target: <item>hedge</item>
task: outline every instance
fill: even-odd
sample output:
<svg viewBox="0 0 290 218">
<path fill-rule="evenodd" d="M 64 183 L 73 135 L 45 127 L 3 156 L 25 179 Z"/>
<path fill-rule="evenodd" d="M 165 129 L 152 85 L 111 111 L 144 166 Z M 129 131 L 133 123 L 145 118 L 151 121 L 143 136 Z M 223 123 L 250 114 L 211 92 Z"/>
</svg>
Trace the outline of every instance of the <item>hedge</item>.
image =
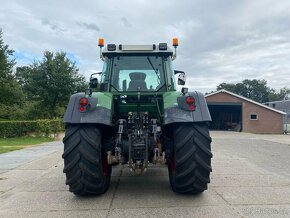
<svg viewBox="0 0 290 218">
<path fill-rule="evenodd" d="M 50 136 L 53 134 L 64 131 L 64 127 L 61 119 L 47 120 L 49 119 L 45 120 L 25 121 L 0 121 L 0 138 L 5 138 L 23 136 L 31 134 L 40 136 Z"/>
</svg>

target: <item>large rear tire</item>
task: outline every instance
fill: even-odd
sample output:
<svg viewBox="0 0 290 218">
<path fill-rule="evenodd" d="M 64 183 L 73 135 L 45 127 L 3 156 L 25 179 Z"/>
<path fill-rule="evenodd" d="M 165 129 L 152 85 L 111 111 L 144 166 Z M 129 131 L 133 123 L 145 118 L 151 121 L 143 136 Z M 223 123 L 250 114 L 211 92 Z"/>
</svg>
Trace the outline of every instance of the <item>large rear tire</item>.
<svg viewBox="0 0 290 218">
<path fill-rule="evenodd" d="M 209 134 L 209 128 L 207 123 L 192 123 L 190 124 L 178 124 L 176 128 L 174 128 L 173 133 L 173 144 L 169 158 L 168 168 L 169 174 L 170 183 L 173 191 L 177 193 L 188 193 L 197 194 L 202 192 L 207 189 L 207 185 L 210 181 L 210 172 L 212 171 L 211 164 L 211 160 L 212 156 L 210 142 L 211 144 L 211 138 Z"/>
<path fill-rule="evenodd" d="M 63 138 L 64 148 L 64 152 L 62 156 L 64 160 L 64 169 L 63 171 L 66 175 L 66 184 L 69 185 L 69 191 L 74 193 L 76 195 L 97 195 L 105 193 L 109 187 L 111 175 L 111 166 L 108 165 L 106 152 L 102 146 L 102 135 L 100 131 L 96 126 L 87 124 L 78 124 L 74 125 L 67 125 L 64 140 Z"/>
</svg>

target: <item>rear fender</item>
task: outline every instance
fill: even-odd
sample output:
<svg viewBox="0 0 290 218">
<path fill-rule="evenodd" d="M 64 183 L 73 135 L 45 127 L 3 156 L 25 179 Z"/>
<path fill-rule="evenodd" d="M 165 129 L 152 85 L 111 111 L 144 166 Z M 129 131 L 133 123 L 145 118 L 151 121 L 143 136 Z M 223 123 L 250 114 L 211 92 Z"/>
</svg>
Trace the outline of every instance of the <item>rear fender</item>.
<svg viewBox="0 0 290 218">
<path fill-rule="evenodd" d="M 89 123 L 102 124 L 112 126 L 112 112 L 111 108 L 112 106 L 112 97 L 103 93 L 93 93 L 92 97 L 85 96 L 85 93 L 78 93 L 73 95 L 72 95 L 69 101 L 66 112 L 65 112 L 63 120 L 64 123 L 76 124 L 81 123 Z M 88 106 L 86 112 L 80 112 L 79 108 L 80 108 L 79 102 L 82 97 L 87 97 L 89 102 L 89 108 Z"/>
<path fill-rule="evenodd" d="M 188 96 L 191 96 L 195 98 L 195 104 L 196 108 L 195 111 L 190 111 L 186 109 L 186 104 L 185 100 L 187 96 L 184 96 L 182 94 L 176 93 L 164 97 L 164 102 L 170 102 L 169 104 L 165 105 L 164 106 L 164 117 L 163 124 L 167 124 L 185 122 L 207 122 L 211 121 L 211 117 L 208 108 L 204 95 L 200 92 L 194 91 L 195 92 L 190 92 L 189 91 Z M 167 98 L 175 98 L 173 99 L 165 99 Z"/>
</svg>

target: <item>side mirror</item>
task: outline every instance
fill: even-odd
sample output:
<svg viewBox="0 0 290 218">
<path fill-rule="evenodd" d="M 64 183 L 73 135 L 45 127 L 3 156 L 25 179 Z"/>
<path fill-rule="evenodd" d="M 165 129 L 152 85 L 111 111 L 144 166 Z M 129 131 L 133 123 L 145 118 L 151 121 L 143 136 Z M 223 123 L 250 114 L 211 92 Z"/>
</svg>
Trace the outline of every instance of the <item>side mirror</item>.
<svg viewBox="0 0 290 218">
<path fill-rule="evenodd" d="M 92 76 L 96 75 L 100 75 L 103 73 L 101 72 L 97 72 L 99 73 L 95 73 L 91 74 L 90 78 L 89 87 L 92 88 L 97 88 L 99 83 L 98 80 L 98 78 Z"/>
<path fill-rule="evenodd" d="M 185 72 L 184 71 L 174 70 L 174 74 L 176 75 L 177 74 L 185 74 Z"/>
<path fill-rule="evenodd" d="M 98 79 L 96 78 L 91 78 L 89 84 L 90 88 L 97 88 L 98 86 Z"/>
<path fill-rule="evenodd" d="M 178 85 L 185 85 L 186 79 L 185 72 L 181 71 L 174 70 L 174 74 L 179 74 L 178 77 Z"/>
</svg>

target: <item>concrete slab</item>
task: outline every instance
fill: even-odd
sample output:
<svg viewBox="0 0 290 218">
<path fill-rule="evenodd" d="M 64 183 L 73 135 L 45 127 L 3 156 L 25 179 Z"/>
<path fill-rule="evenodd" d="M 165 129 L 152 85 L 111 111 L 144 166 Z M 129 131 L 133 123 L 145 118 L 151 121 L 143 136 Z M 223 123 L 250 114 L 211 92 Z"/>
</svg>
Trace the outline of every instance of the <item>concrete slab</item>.
<svg viewBox="0 0 290 218">
<path fill-rule="evenodd" d="M 39 211 L 49 211 L 68 210 L 73 211 L 95 209 L 109 209 L 113 192 L 112 188 L 105 194 L 101 196 L 93 197 L 76 197 L 71 193 L 66 191 L 48 192 L 20 192 L 14 193 L 3 202 L 0 206 L 0 210 L 4 213 L 5 211 L 9 212 L 14 211 L 18 212 Z M 17 205 L 17 207 L 14 206 Z"/>
<path fill-rule="evenodd" d="M 150 193 L 146 192 L 142 194 L 141 192 L 138 194 L 132 194 L 132 192 L 126 193 L 122 192 L 118 192 L 114 199 L 112 207 L 115 208 L 142 208 L 163 207 L 191 207 L 221 205 L 226 205 L 222 198 L 212 191 L 208 191 L 201 195 L 195 196 L 191 195 L 191 196 L 178 195 L 171 192 L 163 191 L 156 189 L 154 193 Z"/>
<path fill-rule="evenodd" d="M 49 154 L 59 151 L 63 149 L 63 143 L 59 141 L 57 142 L 46 143 L 38 146 L 31 147 L 24 149 L 14 151 L 2 154 L 0 154 L 0 170 L 9 170 L 17 167 L 30 162 L 37 159 Z"/>
<path fill-rule="evenodd" d="M 118 190 L 121 191 L 125 191 L 132 190 L 138 192 L 138 190 L 151 191 L 148 189 L 158 189 L 167 190 L 167 189 L 169 186 L 169 178 L 166 176 L 144 177 L 142 176 L 121 176 L 119 180 Z"/>
<path fill-rule="evenodd" d="M 158 177 L 156 176 L 151 178 L 147 177 L 136 177 L 132 178 L 128 177 L 121 177 L 114 199 L 112 203 L 112 208 L 122 208 L 155 207 L 164 207 L 185 206 L 193 206 L 216 205 L 220 205 L 225 203 L 221 197 L 216 194 L 216 192 L 209 190 L 199 195 L 182 195 L 176 194 L 171 190 L 167 176 L 162 176 Z"/>
<path fill-rule="evenodd" d="M 0 169 L 0 175 L 8 171 L 9 170 L 6 170 Z"/>
<path fill-rule="evenodd" d="M 244 217 L 253 218 L 251 217 L 262 218 L 283 218 L 290 217 L 290 205 L 259 205 L 255 206 L 234 206 L 235 210 L 239 211 L 240 214 Z"/>
<path fill-rule="evenodd" d="M 240 134 L 240 137 L 244 137 L 242 139 L 237 138 L 235 139 L 232 137 L 227 138 L 223 136 L 224 132 L 218 133 L 224 138 L 214 138 L 212 147 L 214 153 L 219 152 L 233 155 L 237 156 L 246 160 L 246 162 L 251 164 L 254 166 L 258 166 L 263 169 L 271 173 L 276 174 L 287 177 L 289 177 L 290 173 L 290 146 L 287 144 L 283 144 L 265 140 L 263 139 L 253 139 L 245 137 L 248 134 Z M 261 135 L 264 137 L 272 137 L 272 135 Z"/>
<path fill-rule="evenodd" d="M 58 151 L 56 152 L 55 152 L 46 156 L 45 158 L 42 158 L 38 160 L 33 160 L 35 161 L 30 162 L 19 167 L 16 168 L 19 170 L 45 170 L 51 167 L 55 166 L 61 162 L 63 162 L 64 161 L 60 158 L 63 152 L 62 151 Z"/>
<path fill-rule="evenodd" d="M 21 185 L 27 183 L 31 186 L 31 184 L 35 183 L 40 177 L 46 173 L 45 171 L 39 170 L 11 170 L 11 171 L 4 173 L 0 175 L 0 191 L 7 191 L 13 188 L 21 188 Z"/>
<path fill-rule="evenodd" d="M 54 211 L 35 211 L 23 212 L 4 211 L 0 211 L 0 218 L 5 218 L 9 217 L 16 218 L 14 217 L 21 218 L 28 218 L 26 217 L 33 218 L 48 218 L 52 217 L 67 218 L 77 217 L 86 218 L 103 218 L 107 217 L 108 211 L 109 210 L 83 210 L 79 209 L 81 210 L 64 211 L 66 210 Z"/>
<path fill-rule="evenodd" d="M 38 181 L 37 182 L 32 184 L 27 182 L 20 185 L 13 191 L 17 190 L 18 191 L 38 192 L 51 192 L 64 191 L 68 191 L 68 186 L 65 185 L 65 177 L 64 175 L 61 177 L 56 177 L 52 178 L 46 177 L 38 179 Z"/>
<path fill-rule="evenodd" d="M 55 165 L 45 171 L 48 173 L 45 176 L 45 178 L 60 178 L 60 177 L 62 178 L 66 175 L 63 172 L 63 163 L 61 164 Z"/>
<path fill-rule="evenodd" d="M 229 207 L 225 206 L 210 206 L 188 207 L 183 207 L 179 206 L 177 207 L 173 207 L 167 208 L 169 207 L 151 208 L 134 208 L 118 209 L 114 209 L 110 212 L 108 216 L 109 218 L 130 217 L 146 218 L 151 217 L 172 217 L 177 218 L 175 217 L 192 218 L 196 217 L 198 218 L 202 217 L 211 218 L 224 218 L 241 217 L 239 214 Z"/>
<path fill-rule="evenodd" d="M 220 131 L 210 131 L 210 134 L 212 138 L 217 139 L 232 139 L 239 140 L 243 139 L 250 140 L 264 140 L 266 141 L 280 143 L 290 145 L 290 134 L 284 135 L 286 134 L 256 134 L 241 132 Z"/>
<path fill-rule="evenodd" d="M 238 159 L 234 159 L 234 157 L 233 157 L 226 159 L 220 159 L 222 158 L 217 159 L 218 156 L 220 156 L 220 153 L 219 153 L 215 151 L 213 152 L 214 156 L 212 160 L 212 164 L 215 164 L 213 165 L 217 167 L 215 168 L 221 168 L 231 166 L 240 166 L 241 164 L 241 159 L 237 158 Z"/>
<path fill-rule="evenodd" d="M 230 175 L 224 174 L 218 175 L 214 173 L 211 176 L 211 182 L 210 186 L 213 187 L 274 187 L 289 186 L 290 188 L 290 179 L 284 179 L 286 178 L 279 176 L 275 176 L 274 178 L 273 174 L 263 175 Z"/>
<path fill-rule="evenodd" d="M 218 175 L 251 175 L 264 174 L 266 175 L 270 173 L 260 168 L 253 168 L 246 166 L 248 165 L 243 165 L 242 161 L 240 164 L 235 164 L 222 167 L 218 167 L 213 168 L 213 174 Z"/>
<path fill-rule="evenodd" d="M 233 205 L 263 205 L 263 204 L 267 205 L 271 204 L 273 205 L 286 204 L 290 204 L 290 190 L 289 186 L 279 187 L 263 187 L 258 186 L 254 187 L 212 187 L 218 194 L 230 204 Z"/>
</svg>

